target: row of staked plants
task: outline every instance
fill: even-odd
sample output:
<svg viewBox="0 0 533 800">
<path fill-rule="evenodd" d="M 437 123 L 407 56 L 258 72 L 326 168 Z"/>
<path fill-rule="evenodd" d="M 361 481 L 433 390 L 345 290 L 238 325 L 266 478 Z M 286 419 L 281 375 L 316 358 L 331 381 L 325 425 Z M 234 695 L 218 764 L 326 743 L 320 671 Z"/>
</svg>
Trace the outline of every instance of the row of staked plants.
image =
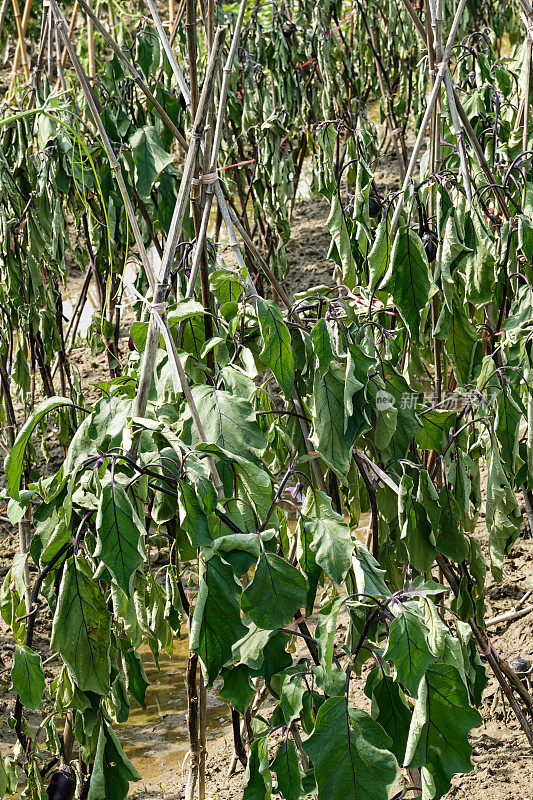
<svg viewBox="0 0 533 800">
<path fill-rule="evenodd" d="M 135 703 L 144 706 L 148 681 L 137 649 L 147 641 L 157 665 L 160 651 L 171 653 L 177 636 L 189 635 L 189 679 L 196 685 L 196 658 L 208 689 L 216 684 L 233 711 L 236 752 L 244 766 L 243 798 L 262 800 L 276 791 L 288 800 L 310 795 L 323 799 L 412 797 L 441 798 L 455 774 L 471 770 L 469 733 L 477 724 L 489 663 L 529 735 L 532 698 L 492 646 L 484 630 L 486 563 L 475 529 L 484 499 L 492 575 L 500 581 L 505 557 L 521 532 L 517 492 L 530 492 L 533 477 L 532 294 L 533 233 L 528 150 L 520 111 L 528 47 L 520 45 L 506 58 L 490 29 L 464 39 L 455 51 L 454 78 L 498 192 L 468 149 L 473 202 L 467 203 L 449 107 L 443 95 L 440 159 L 434 172 L 423 157 L 420 178 L 405 191 L 399 225 L 390 235 L 396 196 L 382 192 L 373 177 L 379 144 L 362 102 L 380 96 L 376 70 L 367 97 L 355 79 L 351 95 L 339 84 L 339 57 L 349 74 L 371 76 L 372 61 L 355 55 L 364 26 L 353 25 L 353 50 L 327 35 L 317 56 L 312 16 L 329 30 L 341 23 L 346 4 L 293 3 L 267 20 L 258 5 L 248 20 L 228 105 L 229 126 L 245 126 L 223 145 L 222 163 L 255 158 L 254 172 L 240 172 L 235 197 L 251 197 L 258 235 L 280 279 L 288 267 L 263 226 L 287 225 L 295 174 L 282 153 L 289 124 L 279 123 L 282 105 L 304 156 L 311 150 L 317 188 L 330 204 L 331 255 L 343 276 L 339 288 L 313 287 L 283 305 L 267 285 L 252 303 L 245 275 L 210 247 L 210 309 L 197 297 L 185 298 L 186 261 L 174 273 L 166 313 L 206 436 L 200 442 L 188 399 L 174 387 L 169 356 L 162 338 L 144 415 L 132 415 L 149 324 L 142 315 L 131 327 L 132 352 L 127 360 L 108 344 L 111 370 L 98 401 L 87 406 L 64 358 L 61 397 L 38 362 L 46 398 L 18 430 L 5 462 L 9 516 L 13 524 L 31 517 L 30 552 L 17 556 L 1 587 L 0 611 L 16 642 L 12 671 L 14 752 L 0 764 L 0 792 L 12 795 L 23 777 L 27 798 L 64 797 L 74 788 L 90 800 L 123 799 L 138 775 L 121 747 L 119 727 Z M 80 231 L 78 258 L 101 276 L 104 319 L 94 325 L 107 344 L 115 335 L 108 309 L 132 243 L 124 205 L 99 137 L 87 122 L 74 80 L 68 94 L 36 93 L 33 103 L 5 117 L 2 129 L 3 233 L 2 313 L 18 313 L 32 335 L 2 353 L 14 381 L 24 391 L 31 382 L 31 352 L 61 353 L 58 301 L 70 223 Z M 180 183 L 169 130 L 133 89 L 116 55 L 103 63 L 96 89 L 107 96 L 102 120 L 118 151 L 145 240 L 164 242 Z M 189 127 L 153 28 L 143 26 L 132 58 L 176 126 L 186 135 Z M 56 473 L 43 469 L 34 449 L 38 434 L 53 421 L 65 446 L 66 458 Z M 402 7 L 387 61 L 391 78 L 409 48 L 418 53 L 412 22 Z M 317 58 L 316 83 L 293 93 L 291 72 L 279 42 L 298 42 L 298 64 Z M 33 642 L 46 606 L 53 620 L 49 645 L 59 667 L 51 684 Z M 405 106 L 404 83 L 383 96 L 384 112 L 406 123 L 424 108 Z M 364 19 L 394 20 L 394 11 L 387 5 L 357 8 Z M 354 534 L 367 510 L 372 523 L 367 547 Z M 147 554 L 165 543 L 166 562 L 153 566 Z M 269 692 L 272 709 L 251 714 L 256 699 Z M 234 150 L 251 130 L 258 136 L 252 150 Z M 482 6 L 481 14 L 503 27 L 501 13 Z M 17 184 L 9 161 L 15 152 L 24 182 Z M 363 710 L 354 700 L 355 687 L 362 687 L 369 701 Z M 284 37 L 264 47 L 266 26 Z M 185 220 L 183 242 L 194 238 L 193 220 Z M 29 608 L 25 573 L 32 563 Z M 246 118 L 238 104 L 254 93 L 250 101 Z M 246 262 L 254 279 L 261 261 Z M 37 136 L 39 159 L 29 152 Z M 213 461 L 222 485 L 213 482 Z"/>
</svg>

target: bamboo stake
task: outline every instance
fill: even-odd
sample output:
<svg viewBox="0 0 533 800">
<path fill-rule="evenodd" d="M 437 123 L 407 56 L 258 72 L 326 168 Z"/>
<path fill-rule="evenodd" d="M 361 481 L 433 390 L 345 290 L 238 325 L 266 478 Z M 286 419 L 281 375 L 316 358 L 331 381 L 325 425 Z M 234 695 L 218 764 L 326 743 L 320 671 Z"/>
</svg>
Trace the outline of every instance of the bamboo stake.
<svg viewBox="0 0 533 800">
<path fill-rule="evenodd" d="M 224 67 L 219 99 L 219 107 L 214 135 L 211 148 L 211 157 L 209 163 L 209 173 L 213 174 L 216 170 L 218 155 L 222 138 L 226 103 L 233 64 L 236 52 L 246 6 L 247 0 L 241 0 L 238 14 L 228 56 Z M 193 256 L 190 275 L 186 291 L 186 297 L 193 297 L 201 256 L 201 243 L 205 241 L 216 183 L 206 185 L 205 198 L 201 226 Z M 245 266 L 225 202 L 221 209 L 228 233 L 231 247 L 241 268 Z"/>
<path fill-rule="evenodd" d="M 0 8 L 0 36 L 2 31 L 9 3 L 9 0 L 2 0 L 2 4 Z"/>
<path fill-rule="evenodd" d="M 79 4 L 88 16 L 93 21 L 94 25 L 110 47 L 129 72 L 134 81 L 157 111 L 162 119 L 173 134 L 183 149 L 187 150 L 188 146 L 186 141 L 183 136 L 149 88 L 141 77 L 135 66 L 129 60 L 124 53 L 99 20 L 85 0 L 79 0 Z"/>
<path fill-rule="evenodd" d="M 531 63 L 533 42 L 531 36 L 528 36 L 526 42 L 526 69 L 524 93 L 523 104 L 523 129 L 522 148 L 524 153 L 528 150 L 529 132 L 530 106 L 529 100 L 530 96 L 531 78 Z M 523 198 L 525 203 L 527 188 L 528 161 L 526 158 L 524 169 L 524 191 Z"/>
<path fill-rule="evenodd" d="M 211 311 L 211 302 L 207 253 L 205 237 L 199 242 L 198 238 L 201 228 L 201 184 L 199 180 L 199 161 L 197 160 L 195 166 L 190 195 L 191 211 L 193 219 L 199 257 L 200 278 L 202 302 L 205 312 L 204 318 L 205 338 L 207 342 L 213 338 L 213 325 Z M 198 98 L 197 53 L 196 24 L 196 0 L 187 0 L 186 21 L 185 25 L 186 31 L 189 68 L 191 103 L 191 111 L 193 118 L 197 110 Z M 211 138 L 209 134 L 209 124 L 207 127 L 204 149 L 204 162 L 208 162 L 211 146 Z M 206 361 L 209 371 L 213 374 L 215 369 L 214 354 L 211 349 L 207 355 Z"/>
<path fill-rule="evenodd" d="M 21 50 L 22 65 L 26 82 L 29 84 L 30 80 L 30 73 L 29 64 L 25 42 L 25 31 L 23 27 L 18 0 L 12 0 L 13 9 L 17 30 L 18 40 Z"/>
<path fill-rule="evenodd" d="M 391 223 L 390 232 L 391 239 L 394 237 L 403 205 L 404 194 L 408 188 L 414 172 L 429 120 L 435 103 L 440 92 L 445 71 L 447 70 L 459 23 L 462 13 L 466 4 L 466 0 L 460 0 L 452 25 L 448 38 L 442 61 L 438 67 L 432 92 L 431 92 L 411 157 L 402 188 L 393 216 Z"/>
<path fill-rule="evenodd" d="M 154 292 L 154 306 L 164 308 L 172 266 L 181 231 L 183 219 L 186 208 L 195 165 L 203 136 L 208 104 L 212 96 L 216 71 L 226 31 L 225 26 L 217 29 L 212 53 L 208 62 L 205 78 L 191 134 L 191 141 L 183 169 L 181 182 L 164 251 L 157 285 Z M 146 408 L 159 337 L 159 325 L 153 313 L 150 318 L 147 341 L 144 351 L 138 390 L 134 405 L 134 416 L 143 416 Z M 173 359 L 200 441 L 205 441 L 203 427 L 179 357 L 170 337 L 173 352 L 169 353 L 169 359 Z M 208 464 L 219 495 L 223 494 L 223 487 L 212 458 L 209 458 Z M 163 324 L 168 330 L 168 322 L 163 310 L 161 316 Z"/>
<path fill-rule="evenodd" d="M 14 83 L 19 64 L 22 54 L 22 47 L 24 43 L 19 39 L 16 49 L 11 73 L 11 77 L 9 91 L 9 96 L 11 96 L 14 88 Z M 22 18 L 22 24 L 23 36 L 25 37 L 30 17 L 32 2 L 32 0 L 26 0 Z"/>
<path fill-rule="evenodd" d="M 533 611 L 533 603 L 520 609 L 513 609 L 485 621 L 485 627 L 494 626 L 506 622 L 513 621 L 527 615 Z"/>
<path fill-rule="evenodd" d="M 90 79 L 94 80 L 96 73 L 96 59 L 95 46 L 94 27 L 92 19 L 89 17 L 87 21 L 88 56 L 88 67 L 89 69 L 88 74 Z"/>
<path fill-rule="evenodd" d="M 191 107 L 191 96 L 184 77 L 179 66 L 159 16 L 157 10 L 154 0 L 147 0 L 148 5 L 161 42 L 169 61 L 187 107 Z"/>
<path fill-rule="evenodd" d="M 75 0 L 69 26 L 69 30 L 68 34 L 70 39 L 72 38 L 76 25 L 77 18 L 79 9 L 79 5 L 78 0 Z M 61 58 L 61 65 L 63 69 L 65 67 L 68 51 L 66 47 L 64 47 Z"/>
<path fill-rule="evenodd" d="M 70 57 L 71 61 L 80 81 L 81 86 L 95 123 L 101 137 L 103 145 L 116 177 L 125 205 L 139 253 L 141 261 L 145 270 L 152 292 L 155 287 L 155 277 L 151 266 L 129 194 L 122 175 L 121 169 L 102 122 L 90 84 L 79 60 L 73 45 L 69 37 L 66 20 L 56 0 L 50 0 L 51 7 L 55 18 L 55 22 Z"/>
</svg>

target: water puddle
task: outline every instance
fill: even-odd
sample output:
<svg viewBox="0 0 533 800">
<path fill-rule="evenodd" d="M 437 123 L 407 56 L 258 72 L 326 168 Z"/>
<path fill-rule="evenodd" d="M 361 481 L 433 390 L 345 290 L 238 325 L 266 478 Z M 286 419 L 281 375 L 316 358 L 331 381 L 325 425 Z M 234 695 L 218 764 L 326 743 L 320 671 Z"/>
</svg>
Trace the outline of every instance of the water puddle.
<svg viewBox="0 0 533 800">
<path fill-rule="evenodd" d="M 178 780 L 183 770 L 186 775 L 187 765 L 186 756 L 188 751 L 186 671 L 188 655 L 188 637 L 174 641 L 174 652 L 171 658 L 163 651 L 160 655 L 160 670 L 155 666 L 148 646 L 144 645 L 139 650 L 150 685 L 146 693 L 146 709 L 139 708 L 133 700 L 129 720 L 119 726 L 117 731 L 127 755 L 141 775 L 141 781 L 135 785 L 142 789 L 143 784 L 167 784 L 170 779 Z M 207 712 L 207 740 L 215 739 L 231 722 L 231 713 L 228 705 L 216 695 L 217 683 L 208 693 Z"/>
</svg>

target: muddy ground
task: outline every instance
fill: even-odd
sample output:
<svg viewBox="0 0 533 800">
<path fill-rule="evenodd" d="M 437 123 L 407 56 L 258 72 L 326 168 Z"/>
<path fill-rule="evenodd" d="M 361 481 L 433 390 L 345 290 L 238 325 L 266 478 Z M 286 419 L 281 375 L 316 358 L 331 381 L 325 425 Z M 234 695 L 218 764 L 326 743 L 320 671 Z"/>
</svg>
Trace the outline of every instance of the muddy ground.
<svg viewBox="0 0 533 800">
<path fill-rule="evenodd" d="M 163 659 L 161 674 L 147 660 L 146 665 L 152 685 L 148 691 L 148 708 L 146 714 L 133 707 L 130 721 L 122 733 L 127 752 L 141 774 L 141 781 L 132 787 L 130 796 L 145 799 L 181 800 L 187 776 L 187 753 L 184 685 L 186 640 L 178 643 L 174 659 Z M 474 770 L 470 775 L 456 777 L 448 797 L 462 800 L 533 800 L 533 753 L 526 742 L 513 715 L 502 700 L 492 679 L 485 690 L 482 712 L 485 721 L 472 735 Z M 329 209 L 324 201 L 310 200 L 296 206 L 288 252 L 291 269 L 286 284 L 291 293 L 313 285 L 333 283 L 333 263 L 326 258 L 330 239 L 325 223 Z M 238 800 L 242 795 L 242 767 L 229 779 L 227 773 L 232 754 L 232 739 L 227 706 L 212 692 L 209 702 L 207 773 L 207 795 L 222 800 Z M 533 584 L 533 540 L 525 527 L 505 565 L 502 583 L 488 582 L 487 618 L 509 610 Z M 533 659 L 533 613 L 516 621 L 491 628 L 492 641 L 497 650 L 507 659 L 520 655 Z M 13 741 L 7 722 L 14 698 L 8 688 L 13 646 L 4 622 L 0 621 L 0 748 L 6 755 Z M 106 356 L 92 357 L 83 345 L 75 351 L 73 361 L 89 401 L 98 395 L 95 385 L 106 373 Z M 3 508 L 0 512 L 0 581 L 7 571 L 17 548 L 16 532 L 8 522 Z M 376 173 L 378 189 L 385 190 L 398 185 L 385 162 Z M 48 655 L 49 620 L 43 622 L 36 637 L 35 647 Z M 353 701 L 368 710 L 368 701 L 362 692 L 364 675 L 353 683 Z M 487 530 L 482 516 L 475 531 L 487 552 Z M 62 458 L 62 449 L 51 441 L 52 466 L 57 468 Z M 55 665 L 53 661 L 47 668 L 47 677 L 52 678 Z M 263 714 L 268 715 L 268 702 L 263 708 Z M 121 342 L 125 352 L 125 337 Z"/>
</svg>

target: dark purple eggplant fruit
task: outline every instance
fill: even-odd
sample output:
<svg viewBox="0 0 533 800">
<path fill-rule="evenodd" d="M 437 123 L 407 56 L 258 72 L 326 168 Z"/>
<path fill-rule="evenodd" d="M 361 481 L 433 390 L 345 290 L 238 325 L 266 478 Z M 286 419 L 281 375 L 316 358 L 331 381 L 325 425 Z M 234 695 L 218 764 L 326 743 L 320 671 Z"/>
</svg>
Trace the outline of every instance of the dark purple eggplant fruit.
<svg viewBox="0 0 533 800">
<path fill-rule="evenodd" d="M 49 800 L 72 800 L 76 787 L 76 777 L 73 769 L 67 765 L 62 765 L 54 771 L 52 775 L 47 789 L 47 793 Z"/>
<path fill-rule="evenodd" d="M 432 230 L 428 230 L 421 236 L 422 243 L 428 259 L 429 264 L 436 259 L 438 244 L 438 237 L 436 233 Z"/>
<path fill-rule="evenodd" d="M 380 216 L 382 208 L 382 205 L 378 197 L 370 193 L 368 201 L 368 209 L 370 218 L 376 218 Z"/>
</svg>

